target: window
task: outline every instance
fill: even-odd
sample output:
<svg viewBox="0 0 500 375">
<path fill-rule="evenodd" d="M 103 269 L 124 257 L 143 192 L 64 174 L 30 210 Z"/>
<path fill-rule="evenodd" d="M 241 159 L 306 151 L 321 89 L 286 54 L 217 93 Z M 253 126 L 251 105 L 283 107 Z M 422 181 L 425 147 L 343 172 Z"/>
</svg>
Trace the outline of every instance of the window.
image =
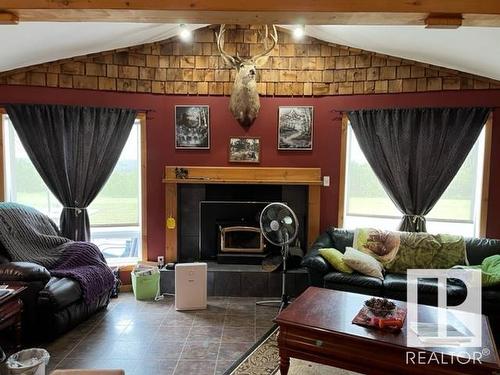
<svg viewBox="0 0 500 375">
<path fill-rule="evenodd" d="M 135 262 L 141 255 L 141 125 L 141 121 L 137 119 L 132 129 L 126 144 L 110 177 L 101 191 L 88 208 L 91 225 L 91 239 L 101 250 L 110 264 L 114 264 Z M 3 115 L 4 132 L 5 188 L 5 200 L 17 202 L 31 206 L 46 214 L 58 224 L 62 206 L 45 184 L 33 165 L 25 151 L 7 115 Z"/>
<path fill-rule="evenodd" d="M 344 213 L 343 227 L 353 229 L 359 227 L 374 227 L 391 230 L 397 230 L 402 215 L 388 196 L 367 161 L 357 141 L 354 133 L 350 125 L 348 125 L 347 138 Z M 485 128 L 479 137 L 459 171 L 442 196 L 427 216 L 427 230 L 431 233 L 441 233 L 460 234 L 466 236 L 477 236 L 479 232 L 479 222 L 485 142 Z"/>
</svg>

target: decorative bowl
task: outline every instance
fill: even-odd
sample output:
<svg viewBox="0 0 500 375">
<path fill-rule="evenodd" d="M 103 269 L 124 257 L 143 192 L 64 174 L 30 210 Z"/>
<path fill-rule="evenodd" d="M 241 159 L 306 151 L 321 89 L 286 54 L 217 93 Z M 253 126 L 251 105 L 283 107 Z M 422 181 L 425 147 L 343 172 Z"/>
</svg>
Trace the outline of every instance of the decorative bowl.
<svg viewBox="0 0 500 375">
<path fill-rule="evenodd" d="M 379 317 L 385 317 L 389 315 L 395 311 L 396 306 L 393 302 L 388 300 L 384 298 L 371 298 L 370 300 L 366 300 L 364 304 L 367 308 L 374 316 Z"/>
</svg>

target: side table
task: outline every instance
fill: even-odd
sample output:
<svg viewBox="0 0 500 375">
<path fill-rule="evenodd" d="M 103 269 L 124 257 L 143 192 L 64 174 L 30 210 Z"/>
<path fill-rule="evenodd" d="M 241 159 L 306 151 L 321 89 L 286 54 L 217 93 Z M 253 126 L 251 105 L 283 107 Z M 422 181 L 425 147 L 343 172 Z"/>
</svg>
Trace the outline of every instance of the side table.
<svg viewBox="0 0 500 375">
<path fill-rule="evenodd" d="M 20 285 L 9 285 L 8 289 L 14 290 L 13 292 L 6 296 L 0 297 L 0 331 L 11 327 L 14 330 L 15 344 L 16 351 L 21 348 L 22 332 L 22 328 L 21 324 L 22 318 L 23 304 L 19 296 L 23 291 L 27 289 L 26 286 Z"/>
</svg>

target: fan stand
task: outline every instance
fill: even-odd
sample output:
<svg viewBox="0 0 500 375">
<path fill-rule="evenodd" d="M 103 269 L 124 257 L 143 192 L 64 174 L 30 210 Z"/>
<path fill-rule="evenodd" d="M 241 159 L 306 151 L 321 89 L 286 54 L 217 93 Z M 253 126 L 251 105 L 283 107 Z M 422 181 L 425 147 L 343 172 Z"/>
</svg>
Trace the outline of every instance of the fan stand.
<svg viewBox="0 0 500 375">
<path fill-rule="evenodd" d="M 282 276 L 282 285 L 281 290 L 282 294 L 280 300 L 271 300 L 257 301 L 255 305 L 264 306 L 279 306 L 279 313 L 288 306 L 290 299 L 286 292 L 286 275 L 287 271 L 286 262 L 288 256 L 289 250 L 289 237 L 288 232 L 284 231 L 285 242 L 282 246 L 282 250 L 281 251 L 283 259 Z"/>
</svg>

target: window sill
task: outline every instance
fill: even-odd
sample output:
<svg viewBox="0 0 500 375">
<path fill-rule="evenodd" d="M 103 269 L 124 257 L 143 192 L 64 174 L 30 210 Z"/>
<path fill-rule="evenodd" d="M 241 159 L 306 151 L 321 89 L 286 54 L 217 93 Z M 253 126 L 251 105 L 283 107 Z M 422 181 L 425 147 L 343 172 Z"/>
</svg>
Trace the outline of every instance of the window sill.
<svg viewBox="0 0 500 375">
<path fill-rule="evenodd" d="M 132 269 L 135 265 L 141 261 L 139 258 L 135 260 L 127 259 L 121 260 L 123 261 L 112 259 L 107 259 L 106 261 L 109 267 L 118 267 L 119 269 L 130 268 Z"/>
</svg>

